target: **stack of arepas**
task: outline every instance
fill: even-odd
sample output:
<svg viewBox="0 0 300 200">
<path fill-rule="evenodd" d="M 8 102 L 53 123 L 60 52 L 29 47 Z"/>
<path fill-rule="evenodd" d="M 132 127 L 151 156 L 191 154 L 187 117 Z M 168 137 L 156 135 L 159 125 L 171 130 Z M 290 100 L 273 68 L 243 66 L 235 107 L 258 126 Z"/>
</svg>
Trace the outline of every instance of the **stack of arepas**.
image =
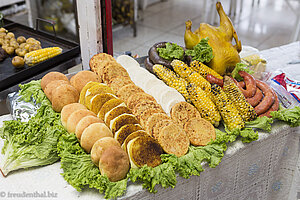
<svg viewBox="0 0 300 200">
<path fill-rule="evenodd" d="M 146 164 L 146 165 L 154 167 L 160 164 L 161 160 L 160 155 L 164 152 L 157 141 L 147 135 L 139 123 L 139 121 L 129 108 L 126 105 L 123 100 L 117 97 L 109 86 L 103 83 L 89 82 L 82 88 L 80 95 L 80 103 L 83 104 L 93 112 L 101 120 L 106 124 L 111 133 L 111 137 L 127 152 L 131 163 L 131 167 L 141 167 Z M 100 148 L 98 143 L 102 144 L 104 142 L 96 141 L 92 147 L 91 152 L 92 158 L 97 166 L 101 160 L 100 156 L 96 153 Z M 135 139 L 135 137 L 127 137 L 131 135 L 135 135 L 143 139 L 137 141 L 130 146 L 131 152 L 128 151 L 128 146 L 123 144 L 128 144 L 131 139 Z M 75 134 L 80 136 L 81 130 L 80 125 L 83 121 L 80 121 L 75 129 L 80 132 Z M 94 125 L 89 125 L 85 130 L 89 128 Z M 83 141 L 83 132 L 80 140 Z M 86 149 L 86 144 L 81 146 Z M 89 138 L 93 143 L 93 139 Z M 142 146 L 140 142 L 143 142 Z M 139 133 L 139 135 L 135 134 Z"/>
</svg>

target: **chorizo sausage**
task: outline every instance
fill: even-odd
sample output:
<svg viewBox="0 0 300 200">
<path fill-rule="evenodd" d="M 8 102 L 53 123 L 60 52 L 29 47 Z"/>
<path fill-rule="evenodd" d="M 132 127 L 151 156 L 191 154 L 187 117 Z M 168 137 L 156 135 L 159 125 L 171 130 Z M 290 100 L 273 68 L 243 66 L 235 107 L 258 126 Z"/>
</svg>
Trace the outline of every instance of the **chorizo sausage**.
<svg viewBox="0 0 300 200">
<path fill-rule="evenodd" d="M 253 107 L 257 106 L 260 101 L 262 100 L 263 96 L 263 95 L 260 89 L 258 88 L 257 87 L 256 92 L 254 96 L 250 98 L 246 98 L 247 102 Z"/>
<path fill-rule="evenodd" d="M 272 89 L 265 83 L 261 81 L 257 80 L 256 79 L 256 84 L 259 89 L 263 92 L 264 96 L 264 97 L 260 103 L 254 108 L 257 114 L 258 115 L 259 115 L 266 112 L 266 111 L 270 109 L 270 108 L 274 102 L 275 98 L 272 92 Z"/>
<path fill-rule="evenodd" d="M 273 117 L 269 114 L 273 111 L 278 111 L 279 106 L 279 102 L 278 97 L 275 91 L 272 89 L 272 93 L 273 93 L 275 99 L 273 104 L 270 108 L 269 110 L 264 113 L 259 115 L 259 117 L 260 117 L 266 116 L 270 118 Z"/>
<path fill-rule="evenodd" d="M 223 87 L 223 79 L 216 78 L 216 77 L 210 74 L 209 73 L 206 77 L 207 81 L 211 83 L 211 84 L 215 84 L 214 83 L 222 87 Z"/>
<path fill-rule="evenodd" d="M 246 85 L 246 89 L 244 89 L 238 85 L 240 90 L 241 90 L 245 97 L 248 98 L 253 97 L 255 95 L 256 91 L 256 84 L 255 80 L 253 76 L 244 71 L 240 71 L 238 72 L 241 77 L 243 77 L 244 81 Z"/>
<path fill-rule="evenodd" d="M 237 82 L 240 87 L 244 89 L 246 85 L 244 81 L 239 81 L 241 82 Z"/>
<path fill-rule="evenodd" d="M 145 68 L 150 72 L 154 74 L 153 67 L 154 64 L 153 64 L 149 58 L 150 57 L 147 57 L 144 62 Z"/>
<path fill-rule="evenodd" d="M 173 69 L 171 65 L 171 61 L 165 59 L 159 56 L 159 54 L 157 50 L 157 48 L 162 48 L 166 47 L 166 43 L 168 42 L 160 42 L 155 44 L 149 49 L 148 53 L 149 57 L 153 64 L 160 64 L 169 68 L 169 69 Z"/>
</svg>

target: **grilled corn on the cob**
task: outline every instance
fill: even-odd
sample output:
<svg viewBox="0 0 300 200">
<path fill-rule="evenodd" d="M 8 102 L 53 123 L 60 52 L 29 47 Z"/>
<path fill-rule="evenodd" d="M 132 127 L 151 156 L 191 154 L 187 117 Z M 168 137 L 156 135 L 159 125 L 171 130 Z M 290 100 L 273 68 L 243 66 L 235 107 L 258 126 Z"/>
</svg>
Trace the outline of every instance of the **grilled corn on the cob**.
<svg viewBox="0 0 300 200">
<path fill-rule="evenodd" d="M 188 77 L 194 70 L 192 69 L 186 64 L 182 61 L 178 60 L 173 60 L 171 63 L 172 66 L 175 72 L 181 77 L 185 79 L 189 78 Z"/>
<path fill-rule="evenodd" d="M 156 65 L 153 66 L 153 70 L 158 77 L 166 83 L 166 85 L 167 85 L 177 90 L 186 100 L 186 101 L 190 103 L 191 101 L 190 97 L 186 89 L 187 83 L 184 79 L 181 78 L 171 70 L 161 65 L 156 64 Z"/>
<path fill-rule="evenodd" d="M 43 61 L 44 61 L 58 55 L 62 53 L 62 49 L 58 47 L 48 47 L 50 48 L 45 48 L 33 51 L 30 52 L 26 54 L 24 58 L 25 62 L 28 66 L 31 66 Z"/>
<path fill-rule="evenodd" d="M 198 86 L 207 93 L 208 97 L 210 95 L 211 87 L 210 83 L 202 76 L 182 61 L 178 60 L 173 60 L 171 63 L 172 66 L 174 70 L 178 75 L 186 80 L 190 83 L 194 84 Z"/>
<path fill-rule="evenodd" d="M 227 126 L 227 127 L 230 131 L 236 128 L 243 128 L 245 124 L 239 112 L 236 108 L 232 101 L 228 98 L 222 88 L 216 84 L 212 84 L 211 90 L 213 91 L 211 92 L 213 101 L 215 104 L 221 115 L 224 122 Z"/>
<path fill-rule="evenodd" d="M 196 60 L 195 60 L 191 62 L 190 65 L 193 70 L 197 72 L 205 78 L 206 78 L 207 75 L 210 74 L 217 78 L 222 79 L 223 79 L 223 77 L 215 71 L 204 64 Z"/>
<path fill-rule="evenodd" d="M 228 98 L 232 101 L 239 112 L 244 121 L 250 121 L 256 118 L 258 116 L 257 115 L 254 109 L 246 100 L 244 96 L 237 86 L 236 86 L 234 82 L 230 77 L 226 76 L 224 78 L 224 84 L 223 89 Z"/>
<path fill-rule="evenodd" d="M 207 93 L 208 96 L 210 96 L 211 90 L 211 84 L 204 78 L 198 73 L 197 72 L 193 72 L 188 76 L 188 80 L 189 82 L 194 84 L 198 86 Z"/>
<path fill-rule="evenodd" d="M 202 89 L 194 84 L 189 84 L 187 87 L 187 89 L 190 95 L 190 97 L 193 103 L 198 110 L 202 118 L 206 119 L 207 120 L 214 125 L 217 126 L 219 125 L 219 121 L 221 120 L 221 117 L 215 105 Z"/>
</svg>

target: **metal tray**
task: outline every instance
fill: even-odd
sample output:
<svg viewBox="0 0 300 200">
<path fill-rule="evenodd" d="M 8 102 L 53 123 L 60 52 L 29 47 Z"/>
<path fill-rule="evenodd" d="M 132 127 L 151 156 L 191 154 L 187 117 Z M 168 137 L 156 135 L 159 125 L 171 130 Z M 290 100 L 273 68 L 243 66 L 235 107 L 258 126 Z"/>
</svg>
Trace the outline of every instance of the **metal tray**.
<svg viewBox="0 0 300 200">
<path fill-rule="evenodd" d="M 62 48 L 63 50 L 62 54 L 30 67 L 26 65 L 20 69 L 15 68 L 11 63 L 13 56 L 6 58 L 4 61 L 0 62 L 0 91 L 8 88 L 25 80 L 46 70 L 48 70 L 63 62 L 73 58 L 80 54 L 80 48 L 78 44 L 44 32 L 43 31 L 35 30 L 29 27 L 19 24 L 15 23 L 11 23 L 3 27 L 9 31 L 14 33 L 16 37 L 23 35 L 27 38 L 32 37 L 40 41 L 43 48 L 48 47 L 52 47 L 56 46 Z"/>
</svg>

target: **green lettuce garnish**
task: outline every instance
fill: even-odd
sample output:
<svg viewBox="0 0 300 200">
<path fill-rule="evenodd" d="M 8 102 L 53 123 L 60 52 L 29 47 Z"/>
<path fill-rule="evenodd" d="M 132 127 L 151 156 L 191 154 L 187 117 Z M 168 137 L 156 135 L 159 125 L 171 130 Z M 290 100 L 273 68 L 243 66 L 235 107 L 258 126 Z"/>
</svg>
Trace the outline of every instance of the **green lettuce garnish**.
<svg viewBox="0 0 300 200">
<path fill-rule="evenodd" d="M 230 131 L 225 125 L 225 130 L 226 132 L 229 136 L 229 141 L 232 142 L 236 140 L 239 136 L 241 137 L 241 141 L 244 143 L 249 143 L 258 139 L 258 134 L 257 130 L 256 133 L 252 128 L 248 128 L 246 127 L 239 129 L 241 128 L 236 128 Z"/>
<path fill-rule="evenodd" d="M 194 46 L 192 50 L 186 50 L 185 53 L 186 55 L 191 56 L 193 60 L 197 60 L 203 63 L 207 63 L 211 61 L 213 57 L 213 52 L 212 48 L 208 43 L 209 38 L 203 38 L 198 44 Z"/>
<path fill-rule="evenodd" d="M 33 95 L 37 98 L 37 102 L 41 104 L 39 109 L 37 110 L 37 114 L 27 122 L 22 122 L 13 120 L 9 121 L 5 121 L 3 127 L 0 128 L 0 136 L 4 141 L 4 146 L 1 153 L 4 154 L 4 158 L 1 162 L 2 166 L 1 170 L 5 176 L 10 172 L 15 170 L 37 166 L 41 166 L 51 164 L 59 160 L 57 153 L 57 143 L 60 136 L 67 131 L 62 126 L 60 120 L 60 114 L 53 111 L 51 104 L 42 91 L 40 87 L 40 82 L 34 81 L 24 85 L 20 85 L 21 89 L 20 93 L 25 101 L 30 101 Z"/>
<path fill-rule="evenodd" d="M 122 180 L 117 182 L 110 182 L 106 176 L 100 174 L 98 167 L 92 162 L 90 154 L 87 154 L 81 147 L 74 133 L 70 134 L 63 134 L 59 139 L 57 146 L 58 152 L 61 159 L 61 167 L 63 170 L 62 176 L 63 176 L 65 180 L 77 190 L 80 191 L 86 186 L 97 189 L 101 193 L 105 193 L 105 198 L 109 199 L 118 197 L 123 195 L 126 191 L 128 178 Z"/>
<path fill-rule="evenodd" d="M 231 74 L 232 77 L 239 81 L 243 80 L 243 78 L 237 73 L 240 71 L 244 71 L 250 74 L 252 74 L 255 72 L 251 70 L 250 70 L 248 66 L 245 64 L 241 63 L 237 63 L 235 68 L 234 69 Z"/>
<path fill-rule="evenodd" d="M 159 54 L 160 57 L 170 61 L 174 59 L 176 59 L 183 60 L 184 56 L 184 51 L 182 47 L 174 43 L 166 43 L 166 47 L 164 48 L 157 48 L 157 50 Z"/>
<path fill-rule="evenodd" d="M 256 128 L 264 130 L 268 132 L 272 131 L 271 130 L 271 124 L 273 123 L 273 119 L 271 118 L 269 118 L 265 116 L 263 117 L 258 117 L 254 120 L 249 122 L 245 122 L 245 126 L 249 128 Z"/>
<path fill-rule="evenodd" d="M 290 109 L 282 109 L 278 111 L 274 111 L 270 113 L 273 119 L 276 119 L 287 122 L 291 127 L 295 127 L 300 126 L 300 107 L 296 106 L 294 108 Z"/>
</svg>

